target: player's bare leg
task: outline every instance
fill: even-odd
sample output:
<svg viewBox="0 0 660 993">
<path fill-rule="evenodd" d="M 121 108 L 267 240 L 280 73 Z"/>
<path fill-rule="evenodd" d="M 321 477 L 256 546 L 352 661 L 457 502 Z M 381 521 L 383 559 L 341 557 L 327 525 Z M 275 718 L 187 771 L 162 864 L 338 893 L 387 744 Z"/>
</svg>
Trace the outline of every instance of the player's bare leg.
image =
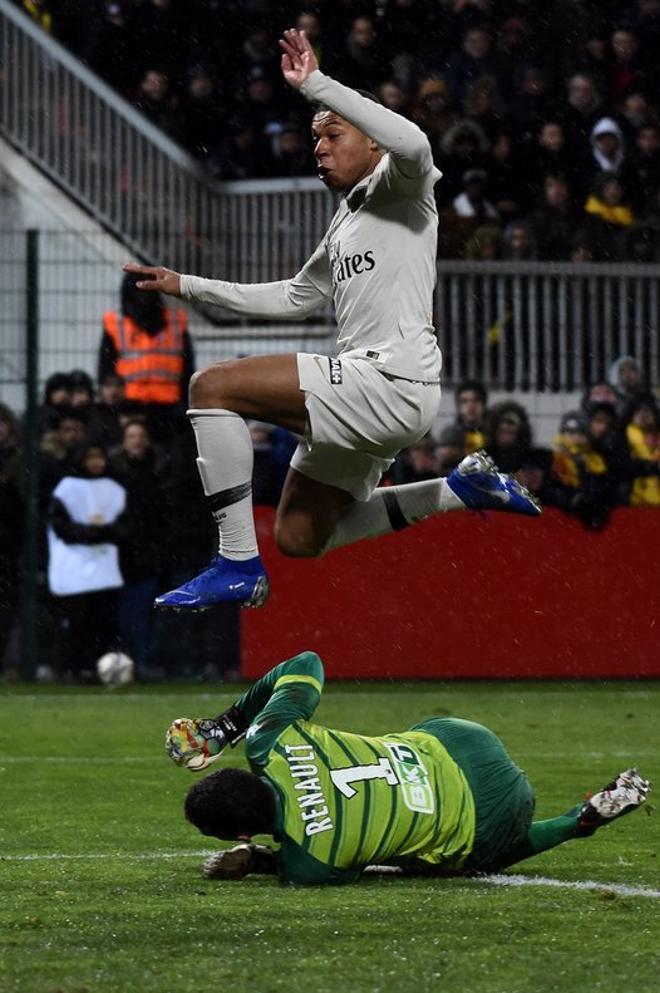
<svg viewBox="0 0 660 993">
<path fill-rule="evenodd" d="M 346 491 L 312 479 L 290 467 L 286 478 L 275 521 L 275 538 L 279 550 L 287 555 L 295 557 L 311 557 L 319 555 L 327 548 L 340 520 L 355 502 L 354 498 Z"/>
</svg>

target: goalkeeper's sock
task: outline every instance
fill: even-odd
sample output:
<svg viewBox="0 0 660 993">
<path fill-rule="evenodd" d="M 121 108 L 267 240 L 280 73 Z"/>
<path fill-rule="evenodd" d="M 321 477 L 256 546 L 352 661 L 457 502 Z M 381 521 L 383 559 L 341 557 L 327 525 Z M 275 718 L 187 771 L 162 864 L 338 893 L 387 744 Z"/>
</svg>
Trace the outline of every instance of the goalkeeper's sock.
<svg viewBox="0 0 660 993">
<path fill-rule="evenodd" d="M 578 823 L 577 816 L 571 812 L 554 818 L 541 821 L 533 822 L 528 830 L 527 837 L 527 844 L 530 850 L 530 855 L 535 855 L 561 844 L 578 836 Z"/>
<path fill-rule="evenodd" d="M 533 822 L 530 826 L 525 839 L 521 844 L 505 853 L 495 865 L 489 867 L 489 871 L 502 870 L 575 838 L 579 837 L 578 820 L 576 813 L 571 811 L 560 816 L 542 821 Z"/>
<path fill-rule="evenodd" d="M 339 520 L 333 533 L 325 546 L 324 551 L 350 544 L 365 538 L 373 538 L 392 531 L 400 530 L 438 513 L 466 509 L 465 505 L 454 493 L 444 477 L 390 487 L 377 488 L 368 501 L 353 503 Z"/>
<path fill-rule="evenodd" d="M 188 411 L 195 433 L 198 452 L 197 466 L 210 508 L 218 529 L 219 544 L 218 551 L 224 558 L 241 561 L 255 557 L 258 553 L 252 503 L 253 444 L 246 423 L 237 413 L 223 409 L 193 409 Z"/>
</svg>

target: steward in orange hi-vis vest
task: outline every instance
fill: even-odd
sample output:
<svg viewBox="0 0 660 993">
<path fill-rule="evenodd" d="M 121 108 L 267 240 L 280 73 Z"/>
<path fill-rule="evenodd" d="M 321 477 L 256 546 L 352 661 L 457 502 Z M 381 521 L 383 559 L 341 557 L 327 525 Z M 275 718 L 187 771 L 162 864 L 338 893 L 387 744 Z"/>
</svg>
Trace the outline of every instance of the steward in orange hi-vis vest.
<svg viewBox="0 0 660 993">
<path fill-rule="evenodd" d="M 111 311 L 104 314 L 103 327 L 115 345 L 117 353 L 116 373 L 124 379 L 126 385 L 125 394 L 127 399 L 148 403 L 176 404 L 182 401 L 181 383 L 184 365 L 183 337 L 186 330 L 186 319 L 184 311 L 178 309 L 175 313 L 164 307 L 165 327 L 154 336 L 140 327 L 130 318 Z"/>
<path fill-rule="evenodd" d="M 185 312 L 181 309 L 171 310 L 165 307 L 159 294 L 139 294 L 134 285 L 135 281 L 130 275 L 122 284 L 122 312 L 108 311 L 104 315 L 99 377 L 101 381 L 107 373 L 117 374 L 125 381 L 125 398 L 145 405 L 166 406 L 178 405 L 185 401 L 187 385 L 192 373 L 193 359 Z"/>
</svg>

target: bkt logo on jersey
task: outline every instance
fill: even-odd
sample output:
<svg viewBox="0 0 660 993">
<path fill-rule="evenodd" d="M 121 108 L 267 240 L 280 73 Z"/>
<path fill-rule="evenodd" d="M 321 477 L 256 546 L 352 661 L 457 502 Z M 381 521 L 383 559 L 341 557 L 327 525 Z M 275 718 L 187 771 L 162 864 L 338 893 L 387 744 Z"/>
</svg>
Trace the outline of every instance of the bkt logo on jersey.
<svg viewBox="0 0 660 993">
<path fill-rule="evenodd" d="M 412 811 L 430 814 L 434 812 L 435 807 L 434 796 L 429 780 L 428 773 L 419 755 L 413 748 L 406 744 L 394 742 L 385 742 L 392 758 L 392 765 L 401 785 L 402 795 L 405 805 Z"/>
<path fill-rule="evenodd" d="M 336 242 L 331 247 L 330 258 L 332 270 L 333 283 L 338 284 L 357 275 L 370 271 L 375 267 L 375 259 L 371 250 L 361 253 L 350 254 L 346 253 L 342 257 L 340 243 Z"/>
</svg>

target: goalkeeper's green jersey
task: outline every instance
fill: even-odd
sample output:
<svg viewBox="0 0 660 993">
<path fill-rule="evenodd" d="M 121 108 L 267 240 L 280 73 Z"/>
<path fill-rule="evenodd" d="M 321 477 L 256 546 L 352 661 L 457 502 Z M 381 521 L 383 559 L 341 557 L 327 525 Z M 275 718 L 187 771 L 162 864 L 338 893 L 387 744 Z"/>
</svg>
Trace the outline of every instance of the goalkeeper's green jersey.
<svg viewBox="0 0 660 993">
<path fill-rule="evenodd" d="M 236 703 L 250 722 L 246 736 L 246 752 L 253 772 L 264 778 L 276 792 L 278 811 L 275 837 L 281 844 L 279 863 L 281 878 L 292 883 L 352 882 L 364 866 L 417 858 L 452 871 L 460 869 L 473 847 L 475 831 L 475 803 L 464 774 L 436 736 L 419 729 L 373 737 L 329 729 L 309 721 L 320 699 L 324 679 L 322 661 L 313 653 L 304 653 L 273 668 Z"/>
</svg>

